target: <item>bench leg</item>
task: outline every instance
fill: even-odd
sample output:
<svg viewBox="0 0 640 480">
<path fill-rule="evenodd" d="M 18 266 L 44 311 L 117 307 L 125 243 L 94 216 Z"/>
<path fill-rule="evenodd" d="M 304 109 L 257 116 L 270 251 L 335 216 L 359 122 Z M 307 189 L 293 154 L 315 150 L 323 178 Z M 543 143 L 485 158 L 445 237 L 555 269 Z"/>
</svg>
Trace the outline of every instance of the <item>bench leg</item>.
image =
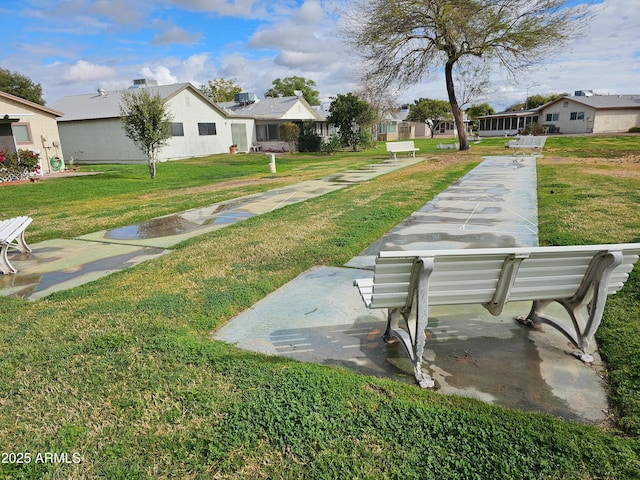
<svg viewBox="0 0 640 480">
<path fill-rule="evenodd" d="M 15 248 L 19 249 L 21 253 L 25 254 L 31 252 L 31 249 L 27 244 L 24 238 L 24 231 L 22 231 L 20 235 L 17 237 L 16 241 L 16 245 L 10 245 L 14 248 Z"/>
<path fill-rule="evenodd" d="M 530 312 L 526 317 L 520 316 L 515 318 L 518 322 L 528 326 L 536 327 L 543 323 L 547 324 L 559 331 L 580 350 L 573 355 L 587 363 L 593 362 L 593 357 L 585 351 L 601 322 L 608 293 L 608 285 L 610 276 L 613 270 L 624 261 L 622 252 L 600 252 L 592 260 L 575 295 L 571 298 L 552 300 L 534 301 Z M 571 321 L 571 325 L 565 322 L 544 314 L 544 309 L 553 302 L 558 302 L 565 309 Z M 585 321 L 583 313 L 589 303 L 591 304 L 588 317 Z"/>
<path fill-rule="evenodd" d="M 414 264 L 414 273 L 412 277 L 414 283 L 410 288 L 411 294 L 406 306 L 401 309 L 389 309 L 387 329 L 383 337 L 386 342 L 390 343 L 399 339 L 413 364 L 415 380 L 423 388 L 433 388 L 435 383 L 431 376 L 422 371 L 422 358 L 426 341 L 426 329 L 428 321 L 428 302 L 427 297 L 429 276 L 433 270 L 433 259 L 422 259 Z M 414 300 L 417 305 L 414 310 Z M 416 311 L 412 315 L 412 310 Z"/>
<path fill-rule="evenodd" d="M 9 262 L 7 255 L 7 253 L 9 246 L 8 244 L 3 244 L 0 250 L 0 272 L 3 274 L 14 274 L 18 272 Z"/>
</svg>

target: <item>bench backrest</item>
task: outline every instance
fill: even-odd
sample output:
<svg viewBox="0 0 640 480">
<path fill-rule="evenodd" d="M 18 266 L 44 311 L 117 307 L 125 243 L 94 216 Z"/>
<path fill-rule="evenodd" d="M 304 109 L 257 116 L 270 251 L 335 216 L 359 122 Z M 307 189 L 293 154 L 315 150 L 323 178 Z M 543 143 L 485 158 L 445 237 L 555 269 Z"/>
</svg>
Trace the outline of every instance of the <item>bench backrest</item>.
<svg viewBox="0 0 640 480">
<path fill-rule="evenodd" d="M 428 297 L 430 305 L 484 304 L 492 301 L 500 282 L 501 274 L 512 258 L 520 259 L 515 278 L 505 301 L 548 300 L 571 297 L 578 289 L 593 258 L 601 252 L 623 251 L 623 261 L 613 272 L 608 283 L 608 294 L 612 294 L 621 289 L 640 254 L 640 244 L 622 244 L 618 245 L 605 245 L 562 247 L 499 248 L 404 252 L 400 251 L 382 251 L 376 261 L 371 302 L 371 308 L 403 307 L 408 299 L 412 271 L 415 260 L 421 258 L 434 258 L 433 272 L 430 277 Z"/>
<path fill-rule="evenodd" d="M 524 146 L 543 147 L 546 141 L 547 137 L 545 136 L 535 136 L 530 135 L 526 136 L 522 136 L 516 141 L 510 143 L 509 146 L 514 147 Z"/>
<path fill-rule="evenodd" d="M 31 217 L 23 216 L 0 221 L 0 243 L 11 243 L 23 232 L 24 232 L 32 221 Z"/>
<path fill-rule="evenodd" d="M 388 152 L 402 152 L 406 151 L 415 150 L 414 141 L 402 141 L 400 142 L 387 142 L 386 147 Z"/>
</svg>

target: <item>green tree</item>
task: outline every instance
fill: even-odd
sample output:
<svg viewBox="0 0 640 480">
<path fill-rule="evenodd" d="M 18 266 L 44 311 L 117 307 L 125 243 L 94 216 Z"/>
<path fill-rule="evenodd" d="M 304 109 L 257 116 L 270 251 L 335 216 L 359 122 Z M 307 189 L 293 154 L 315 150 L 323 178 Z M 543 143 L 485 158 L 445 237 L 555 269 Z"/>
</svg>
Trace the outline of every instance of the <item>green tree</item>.
<svg viewBox="0 0 640 480">
<path fill-rule="evenodd" d="M 534 109 L 547 103 L 557 99 L 561 97 L 568 96 L 568 93 L 554 93 L 547 95 L 537 94 L 531 95 L 527 97 L 524 103 L 517 103 L 510 106 L 506 111 L 518 111 L 530 109 Z"/>
<path fill-rule="evenodd" d="M 338 130 L 343 143 L 356 151 L 358 145 L 367 139 L 360 133 L 364 130 L 369 127 L 375 119 L 375 114 L 368 103 L 350 92 L 346 94 L 338 94 L 332 101 L 329 108 L 329 115 L 326 120 L 335 125 Z"/>
<path fill-rule="evenodd" d="M 345 26 L 344 33 L 352 45 L 362 56 L 366 64 L 366 74 L 385 84 L 396 83 L 407 85 L 420 81 L 425 75 L 444 70 L 447 93 L 457 128 L 461 150 L 468 150 L 469 145 L 456 89 L 455 78 L 462 72 L 472 71 L 479 64 L 489 65 L 494 61 L 514 74 L 559 52 L 584 26 L 591 17 L 591 5 L 572 6 L 572 0 L 404 0 L 391 3 L 385 0 L 356 0 L 347 6 L 350 19 Z"/>
<path fill-rule="evenodd" d="M 485 102 L 481 104 L 472 104 L 466 111 L 467 115 L 471 121 L 474 129 L 478 130 L 479 123 L 476 119 L 481 116 L 488 115 L 492 115 L 496 113 L 494 108 L 490 104 Z"/>
<path fill-rule="evenodd" d="M 242 92 L 242 88 L 237 84 L 235 79 L 218 78 L 213 80 L 208 81 L 207 85 L 201 85 L 200 90 L 215 103 L 224 102 L 230 102 L 234 100 L 235 94 Z"/>
<path fill-rule="evenodd" d="M 45 102 L 42 97 L 43 93 L 41 83 L 35 83 L 28 77 L 17 72 L 12 72 L 6 69 L 0 68 L 0 91 L 2 91 L 41 105 L 45 105 Z"/>
<path fill-rule="evenodd" d="M 278 78 L 272 82 L 272 87 L 265 93 L 265 97 L 285 97 L 297 95 L 296 91 L 300 92 L 306 101 L 311 105 L 316 105 L 320 104 L 319 97 L 319 92 L 314 88 L 316 85 L 314 81 L 306 79 L 302 77 L 293 76 L 282 79 Z"/>
<path fill-rule="evenodd" d="M 453 119 L 451 108 L 449 102 L 442 100 L 423 98 L 414 101 L 414 105 L 410 107 L 409 113 L 407 119 L 415 122 L 426 123 L 429 125 L 431 132 L 431 138 L 433 138 L 435 132 L 439 127 L 440 123 L 444 121 L 449 121 Z"/>
<path fill-rule="evenodd" d="M 156 165 L 160 149 L 167 144 L 170 137 L 170 123 L 173 117 L 168 111 L 165 103 L 158 93 L 152 95 L 147 88 L 137 90 L 128 90 L 123 92 L 121 99 L 120 110 L 123 127 L 126 134 L 146 156 L 151 179 L 156 179 Z"/>
<path fill-rule="evenodd" d="M 494 108 L 490 104 L 485 102 L 481 104 L 474 104 L 469 107 L 466 112 L 469 118 L 474 119 L 480 116 L 491 115 L 496 113 Z"/>
</svg>

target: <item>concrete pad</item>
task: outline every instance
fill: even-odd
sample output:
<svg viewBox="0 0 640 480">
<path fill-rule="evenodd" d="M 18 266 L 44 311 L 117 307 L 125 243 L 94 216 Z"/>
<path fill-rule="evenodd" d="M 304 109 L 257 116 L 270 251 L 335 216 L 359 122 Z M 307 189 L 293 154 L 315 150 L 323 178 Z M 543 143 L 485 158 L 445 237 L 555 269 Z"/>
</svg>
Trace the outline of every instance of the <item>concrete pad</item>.
<svg viewBox="0 0 640 480">
<path fill-rule="evenodd" d="M 0 295 L 13 296 L 30 300 L 42 298 L 54 292 L 64 290 L 87 283 L 112 273 L 135 265 L 147 260 L 155 258 L 169 252 L 161 249 L 111 244 L 98 243 L 76 240 L 51 240 L 29 245 L 33 251 L 26 256 L 16 252 L 9 255 L 10 261 L 19 272 L 12 275 L 0 275 Z"/>
<path fill-rule="evenodd" d="M 433 376 L 441 393 L 472 397 L 502 406 L 547 413 L 566 419 L 588 423 L 600 423 L 606 419 L 607 401 L 602 380 L 597 373 L 597 367 L 589 366 L 570 355 L 572 348 L 561 334 L 548 326 L 539 331 L 529 329 L 513 321 L 515 315 L 528 313 L 531 304 L 520 302 L 508 305 L 502 315 L 495 317 L 479 306 L 434 307 L 431 311 L 424 359 L 425 370 Z M 234 344 L 240 348 L 272 355 L 281 355 L 308 362 L 341 366 L 356 372 L 414 384 L 413 369 L 400 343 L 386 344 L 382 339 L 386 324 L 386 311 L 366 309 L 352 284 L 354 279 L 370 276 L 372 272 L 357 269 L 315 266 L 235 318 L 213 334 L 213 338 Z M 597 365 L 601 365 L 596 351 L 595 356 Z M 561 318 L 560 308 L 555 314 Z"/>
</svg>

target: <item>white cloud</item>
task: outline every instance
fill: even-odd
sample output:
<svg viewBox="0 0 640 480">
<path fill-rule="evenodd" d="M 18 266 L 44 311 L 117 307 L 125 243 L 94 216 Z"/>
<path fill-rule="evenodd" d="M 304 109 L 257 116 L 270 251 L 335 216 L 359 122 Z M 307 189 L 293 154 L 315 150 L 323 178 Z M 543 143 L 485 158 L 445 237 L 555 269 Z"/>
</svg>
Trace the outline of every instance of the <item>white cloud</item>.
<svg viewBox="0 0 640 480">
<path fill-rule="evenodd" d="M 94 64 L 83 60 L 78 60 L 75 64 L 68 68 L 64 74 L 63 81 L 65 83 L 75 83 L 108 79 L 113 77 L 116 75 L 116 71 L 112 68 L 107 66 Z"/>
<path fill-rule="evenodd" d="M 163 65 L 159 65 L 153 68 L 145 67 L 140 69 L 139 73 L 142 78 L 152 79 L 157 80 L 159 85 L 168 85 L 178 83 L 178 78 L 171 74 L 170 69 Z"/>
<path fill-rule="evenodd" d="M 173 25 L 161 32 L 154 35 L 151 42 L 153 45 L 174 44 L 190 44 L 197 43 L 203 35 L 200 33 L 196 33 L 192 34 L 179 27 Z"/>
</svg>

